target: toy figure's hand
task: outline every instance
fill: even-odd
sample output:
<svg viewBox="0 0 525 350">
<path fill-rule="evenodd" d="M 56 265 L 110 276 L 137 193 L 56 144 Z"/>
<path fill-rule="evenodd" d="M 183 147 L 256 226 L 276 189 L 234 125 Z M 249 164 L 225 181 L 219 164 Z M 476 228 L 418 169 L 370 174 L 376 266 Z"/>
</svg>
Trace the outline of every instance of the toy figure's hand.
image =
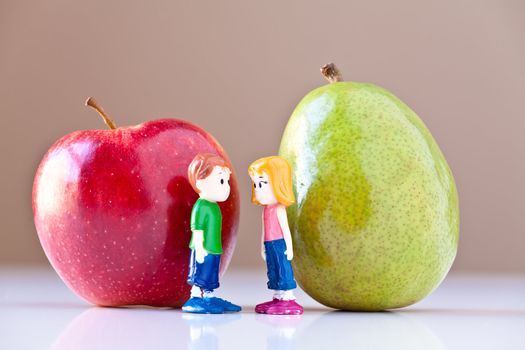
<svg viewBox="0 0 525 350">
<path fill-rule="evenodd" d="M 264 247 L 262 250 L 261 248 L 261 256 L 264 261 L 266 261 L 266 255 Z"/>
<path fill-rule="evenodd" d="M 291 261 L 293 258 L 293 250 L 289 249 L 285 251 L 285 255 L 286 255 L 288 260 Z"/>
<path fill-rule="evenodd" d="M 199 249 L 196 249 L 195 254 L 196 252 L 196 257 L 195 257 L 197 262 L 201 264 L 204 262 L 204 258 L 208 255 L 208 252 L 203 248 Z"/>
</svg>

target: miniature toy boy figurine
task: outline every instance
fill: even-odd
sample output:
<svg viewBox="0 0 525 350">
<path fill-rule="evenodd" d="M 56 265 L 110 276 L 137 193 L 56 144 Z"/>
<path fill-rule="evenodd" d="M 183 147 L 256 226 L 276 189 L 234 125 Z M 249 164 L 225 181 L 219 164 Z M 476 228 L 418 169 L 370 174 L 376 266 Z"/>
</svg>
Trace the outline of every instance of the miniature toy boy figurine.
<svg viewBox="0 0 525 350">
<path fill-rule="evenodd" d="M 226 201 L 230 193 L 230 187 L 229 182 L 231 170 L 222 158 L 213 154 L 198 154 L 188 166 L 188 179 L 194 190 L 200 195 L 193 207 L 191 217 L 191 223 L 192 237 L 189 246 L 191 250 L 187 283 L 192 286 L 190 297 L 182 307 L 183 312 L 220 314 L 226 312 L 239 312 L 242 308 L 227 301 L 214 296 L 213 291 L 219 287 L 219 276 L 220 260 L 222 252 L 221 236 L 222 216 L 217 202 Z"/>
<path fill-rule="evenodd" d="M 291 261 L 293 257 L 293 245 L 286 212 L 286 207 L 294 203 L 295 199 L 292 190 L 292 176 L 291 169 L 287 161 L 281 157 L 273 156 L 259 159 L 251 164 L 248 171 L 253 183 L 252 194 L 252 202 L 264 206 L 261 254 L 267 265 L 268 288 L 274 291 L 273 300 L 257 305 L 255 311 L 259 313 L 278 315 L 297 315 L 303 313 L 303 308 L 295 300 L 293 291 L 296 287 Z"/>
</svg>

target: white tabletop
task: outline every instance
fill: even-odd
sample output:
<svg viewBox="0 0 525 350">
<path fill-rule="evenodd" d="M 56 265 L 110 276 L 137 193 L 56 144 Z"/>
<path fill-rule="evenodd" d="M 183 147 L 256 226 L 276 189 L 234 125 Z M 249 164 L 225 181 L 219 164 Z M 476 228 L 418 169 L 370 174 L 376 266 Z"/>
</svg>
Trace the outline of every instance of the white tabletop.
<svg viewBox="0 0 525 350">
<path fill-rule="evenodd" d="M 102 308 L 90 306 L 70 292 L 53 271 L 47 268 L 4 268 L 0 269 L 0 349 L 152 349 L 273 349 L 431 349 L 525 349 L 525 275 L 489 275 L 451 274 L 433 294 L 415 305 L 401 310 L 376 313 L 341 312 L 325 308 L 298 290 L 297 297 L 306 309 L 303 316 L 280 316 L 258 315 L 253 312 L 253 305 L 271 297 L 265 286 L 264 271 L 229 271 L 222 280 L 218 294 L 244 306 L 241 314 L 215 315 L 193 315 L 170 309 L 136 308 Z"/>
</svg>

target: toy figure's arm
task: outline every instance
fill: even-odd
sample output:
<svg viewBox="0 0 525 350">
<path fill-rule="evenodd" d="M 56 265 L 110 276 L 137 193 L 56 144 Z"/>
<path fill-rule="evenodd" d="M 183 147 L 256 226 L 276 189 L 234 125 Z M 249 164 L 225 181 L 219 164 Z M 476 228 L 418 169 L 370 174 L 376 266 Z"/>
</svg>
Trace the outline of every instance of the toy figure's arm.
<svg viewBox="0 0 525 350">
<path fill-rule="evenodd" d="M 203 230 L 193 230 L 193 242 L 196 256 L 195 257 L 197 262 L 199 263 L 203 263 L 205 258 L 208 254 L 204 247 L 204 243 Z"/>
<path fill-rule="evenodd" d="M 265 233 L 264 228 L 264 212 L 263 210 L 262 219 L 262 225 L 261 242 L 261 255 L 263 260 L 266 261 L 265 247 L 264 244 L 264 237 Z"/>
<path fill-rule="evenodd" d="M 279 206 L 277 209 L 277 215 L 280 226 L 283 233 L 283 236 L 286 244 L 286 248 L 285 255 L 286 255 L 288 260 L 292 260 L 293 258 L 293 246 L 292 241 L 291 234 L 288 223 L 286 209 L 284 206 Z"/>
</svg>

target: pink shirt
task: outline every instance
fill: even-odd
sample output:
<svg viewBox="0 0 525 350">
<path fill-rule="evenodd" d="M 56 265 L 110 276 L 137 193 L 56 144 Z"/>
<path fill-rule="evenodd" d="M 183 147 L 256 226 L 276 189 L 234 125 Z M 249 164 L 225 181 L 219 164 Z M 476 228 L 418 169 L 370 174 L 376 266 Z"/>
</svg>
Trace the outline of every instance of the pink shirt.
<svg viewBox="0 0 525 350">
<path fill-rule="evenodd" d="M 265 206 L 264 211 L 264 240 L 267 241 L 282 239 L 284 238 L 282 230 L 278 220 L 277 211 L 279 204 Z"/>
</svg>

